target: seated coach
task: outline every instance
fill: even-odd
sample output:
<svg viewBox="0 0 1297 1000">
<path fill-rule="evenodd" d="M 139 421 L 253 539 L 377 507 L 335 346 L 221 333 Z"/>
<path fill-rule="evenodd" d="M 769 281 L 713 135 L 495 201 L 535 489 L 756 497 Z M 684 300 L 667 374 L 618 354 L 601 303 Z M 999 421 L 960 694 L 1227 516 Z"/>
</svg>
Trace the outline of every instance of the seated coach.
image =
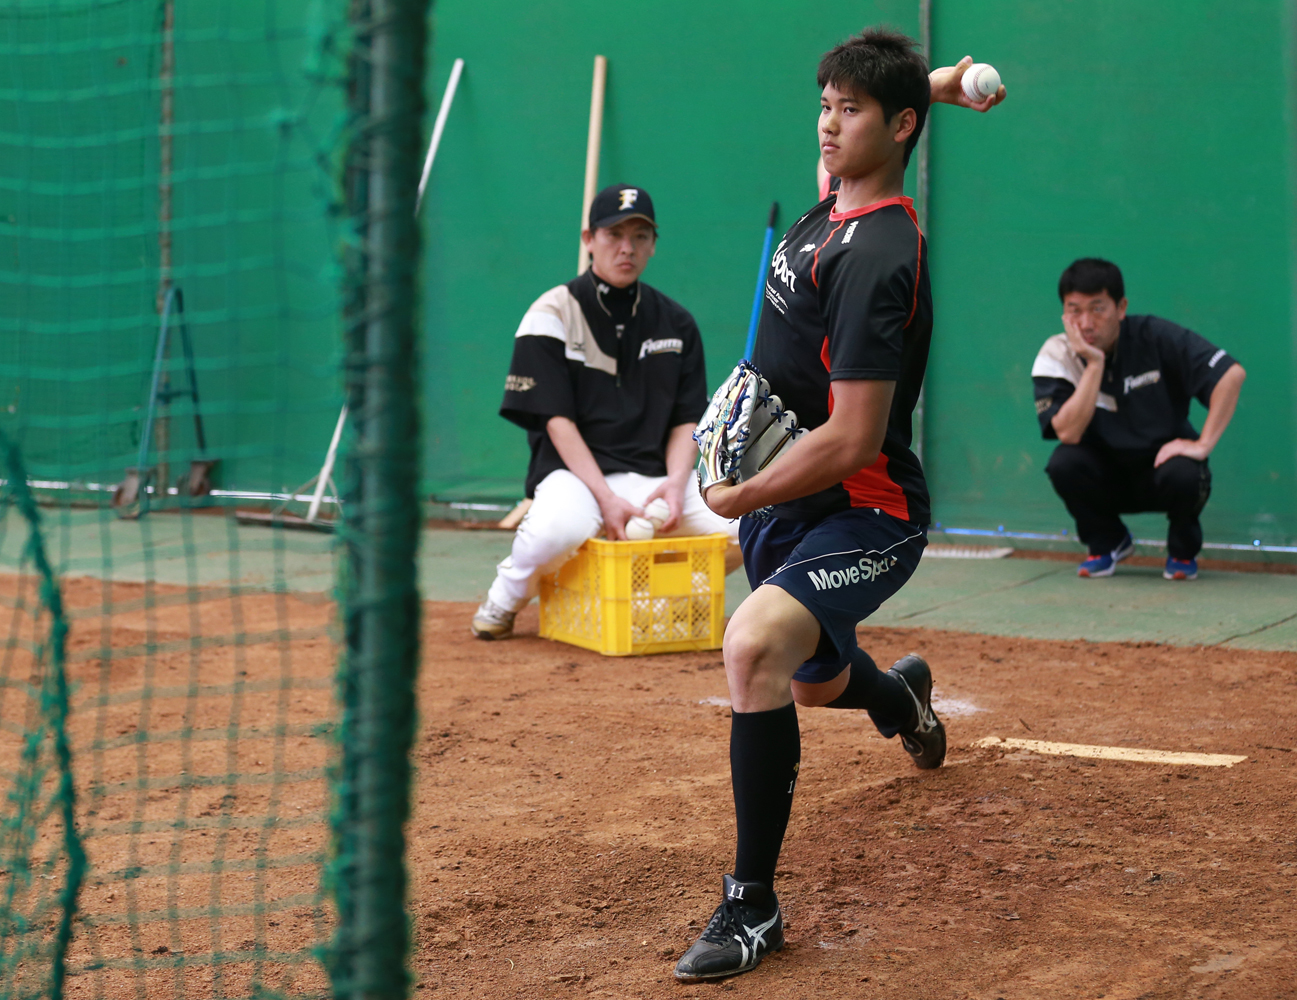
<svg viewBox="0 0 1297 1000">
<path fill-rule="evenodd" d="M 1199 517 L 1210 495 L 1211 478 L 1207 460 L 1233 416 L 1246 371 L 1224 350 L 1175 323 L 1150 315 L 1128 315 L 1122 275 L 1117 266 L 1099 258 L 1075 260 L 1062 274 L 1058 288 L 1065 331 L 1046 340 L 1032 367 L 1036 409 L 1044 438 L 1059 440 L 1045 470 L 1073 519 L 1090 556 L 1077 569 L 1081 577 L 1112 576 L 1117 563 L 1133 552 L 1133 540 L 1120 515 L 1141 512 L 1166 512 L 1169 522 L 1165 579 L 1194 580 L 1203 537 Z M 1196 398 L 1209 410 L 1200 434 L 1188 421 L 1190 399 Z"/>
<path fill-rule="evenodd" d="M 625 524 L 656 499 L 665 500 L 670 512 L 657 533 L 662 536 L 725 533 L 732 538 L 726 572 L 742 563 L 737 544 L 738 522 L 712 513 L 692 484 L 698 450 L 691 436 L 708 403 L 702 338 L 692 315 L 680 305 L 639 278 L 657 249 L 657 226 L 651 197 L 640 187 L 613 184 L 594 197 L 582 239 L 590 253 L 591 267 L 572 281 L 548 290 L 527 311 L 518 327 L 500 415 L 528 431 L 531 454 L 525 494 L 534 499 L 470 628 L 479 639 L 504 639 L 512 633 L 516 613 L 536 595 L 540 576 L 557 570 L 588 539 L 602 532 L 610 540 L 626 539 Z"/>
</svg>

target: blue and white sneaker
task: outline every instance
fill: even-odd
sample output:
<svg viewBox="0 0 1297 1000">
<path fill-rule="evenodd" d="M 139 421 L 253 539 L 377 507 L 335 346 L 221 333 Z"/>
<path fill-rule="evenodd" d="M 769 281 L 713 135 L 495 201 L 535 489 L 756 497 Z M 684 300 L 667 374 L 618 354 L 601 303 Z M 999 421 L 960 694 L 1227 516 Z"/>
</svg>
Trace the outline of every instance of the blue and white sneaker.
<svg viewBox="0 0 1297 1000">
<path fill-rule="evenodd" d="M 1078 576 L 1087 578 L 1094 577 L 1105 577 L 1113 575 L 1117 563 L 1123 560 L 1132 554 L 1134 550 L 1133 538 L 1128 532 L 1118 547 L 1111 552 L 1098 555 L 1092 555 L 1078 566 Z"/>
<path fill-rule="evenodd" d="M 1197 576 L 1197 566 L 1196 559 L 1183 561 L 1168 557 L 1163 575 L 1166 580 L 1194 580 Z"/>
</svg>

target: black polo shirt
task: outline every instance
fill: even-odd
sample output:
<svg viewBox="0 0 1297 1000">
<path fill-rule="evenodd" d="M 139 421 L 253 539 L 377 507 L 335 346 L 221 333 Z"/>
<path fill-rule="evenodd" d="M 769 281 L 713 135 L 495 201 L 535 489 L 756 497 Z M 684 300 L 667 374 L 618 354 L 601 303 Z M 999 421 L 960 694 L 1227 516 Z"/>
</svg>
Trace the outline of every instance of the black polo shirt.
<svg viewBox="0 0 1297 1000">
<path fill-rule="evenodd" d="M 826 423 L 833 408 L 833 380 L 882 380 L 897 383 L 879 460 L 822 492 L 775 506 L 774 515 L 797 520 L 812 520 L 847 508 L 877 508 L 908 521 L 926 525 L 930 520 L 930 504 L 922 467 L 911 449 L 912 415 L 923 380 L 932 331 L 932 305 L 927 264 L 927 249 L 909 198 L 896 197 L 845 213 L 835 212 L 836 194 L 831 194 L 791 227 L 775 251 L 765 284 L 765 299 L 753 361 L 802 427 L 813 428 Z"/>
<path fill-rule="evenodd" d="M 1175 438 L 1197 439 L 1198 433 L 1188 419 L 1190 400 L 1195 398 L 1208 407 L 1213 388 L 1236 360 L 1201 336 L 1170 321 L 1149 315 L 1127 316 L 1121 323 L 1118 337 L 1112 352 L 1106 356 L 1095 413 L 1080 443 L 1127 451 L 1155 451 L 1163 444 Z M 1051 420 L 1075 390 L 1086 364 L 1068 345 L 1066 334 L 1059 333 L 1045 342 L 1032 367 L 1036 410 L 1044 439 L 1057 439 Z"/>
<path fill-rule="evenodd" d="M 616 289 L 597 279 L 592 270 L 543 294 L 526 312 L 518 330 L 500 414 L 529 432 L 531 459 L 526 482 L 526 495 L 532 497 L 537 484 L 552 472 L 565 467 L 544 428 L 551 417 L 562 416 L 573 420 L 603 473 L 632 472 L 654 477 L 666 475 L 666 445 L 672 427 L 699 421 L 708 401 L 703 349 L 697 325 L 690 313 L 669 297 L 640 281 L 627 290 Z"/>
</svg>

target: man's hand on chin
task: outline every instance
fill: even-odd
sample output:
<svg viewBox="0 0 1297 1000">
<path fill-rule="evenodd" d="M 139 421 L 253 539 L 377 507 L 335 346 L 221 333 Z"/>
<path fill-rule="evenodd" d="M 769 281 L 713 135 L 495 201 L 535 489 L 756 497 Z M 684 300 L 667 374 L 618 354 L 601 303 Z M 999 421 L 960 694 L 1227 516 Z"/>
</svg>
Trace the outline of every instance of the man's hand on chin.
<svg viewBox="0 0 1297 1000">
<path fill-rule="evenodd" d="M 742 487 L 728 479 L 714 484 L 706 489 L 703 494 L 704 501 L 713 512 L 725 518 L 737 518 L 756 508 L 744 504 L 742 497 Z"/>
<path fill-rule="evenodd" d="M 1184 456 L 1197 461 L 1205 461 L 1210 451 L 1198 441 L 1186 439 L 1174 439 L 1161 446 L 1155 459 L 1154 468 L 1159 467 L 1174 456 Z"/>
</svg>

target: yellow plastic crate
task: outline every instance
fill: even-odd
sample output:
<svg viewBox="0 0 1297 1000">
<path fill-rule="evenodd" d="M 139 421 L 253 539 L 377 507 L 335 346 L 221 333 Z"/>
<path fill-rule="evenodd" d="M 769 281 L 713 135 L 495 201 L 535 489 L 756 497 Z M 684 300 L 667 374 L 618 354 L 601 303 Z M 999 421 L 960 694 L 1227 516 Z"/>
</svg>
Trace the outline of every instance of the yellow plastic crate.
<svg viewBox="0 0 1297 1000">
<path fill-rule="evenodd" d="M 723 534 L 639 541 L 609 541 L 591 538 L 557 573 L 542 578 L 540 585 L 540 635 L 610 655 L 636 655 L 721 648 L 724 612 L 724 559 L 729 537 Z"/>
</svg>

